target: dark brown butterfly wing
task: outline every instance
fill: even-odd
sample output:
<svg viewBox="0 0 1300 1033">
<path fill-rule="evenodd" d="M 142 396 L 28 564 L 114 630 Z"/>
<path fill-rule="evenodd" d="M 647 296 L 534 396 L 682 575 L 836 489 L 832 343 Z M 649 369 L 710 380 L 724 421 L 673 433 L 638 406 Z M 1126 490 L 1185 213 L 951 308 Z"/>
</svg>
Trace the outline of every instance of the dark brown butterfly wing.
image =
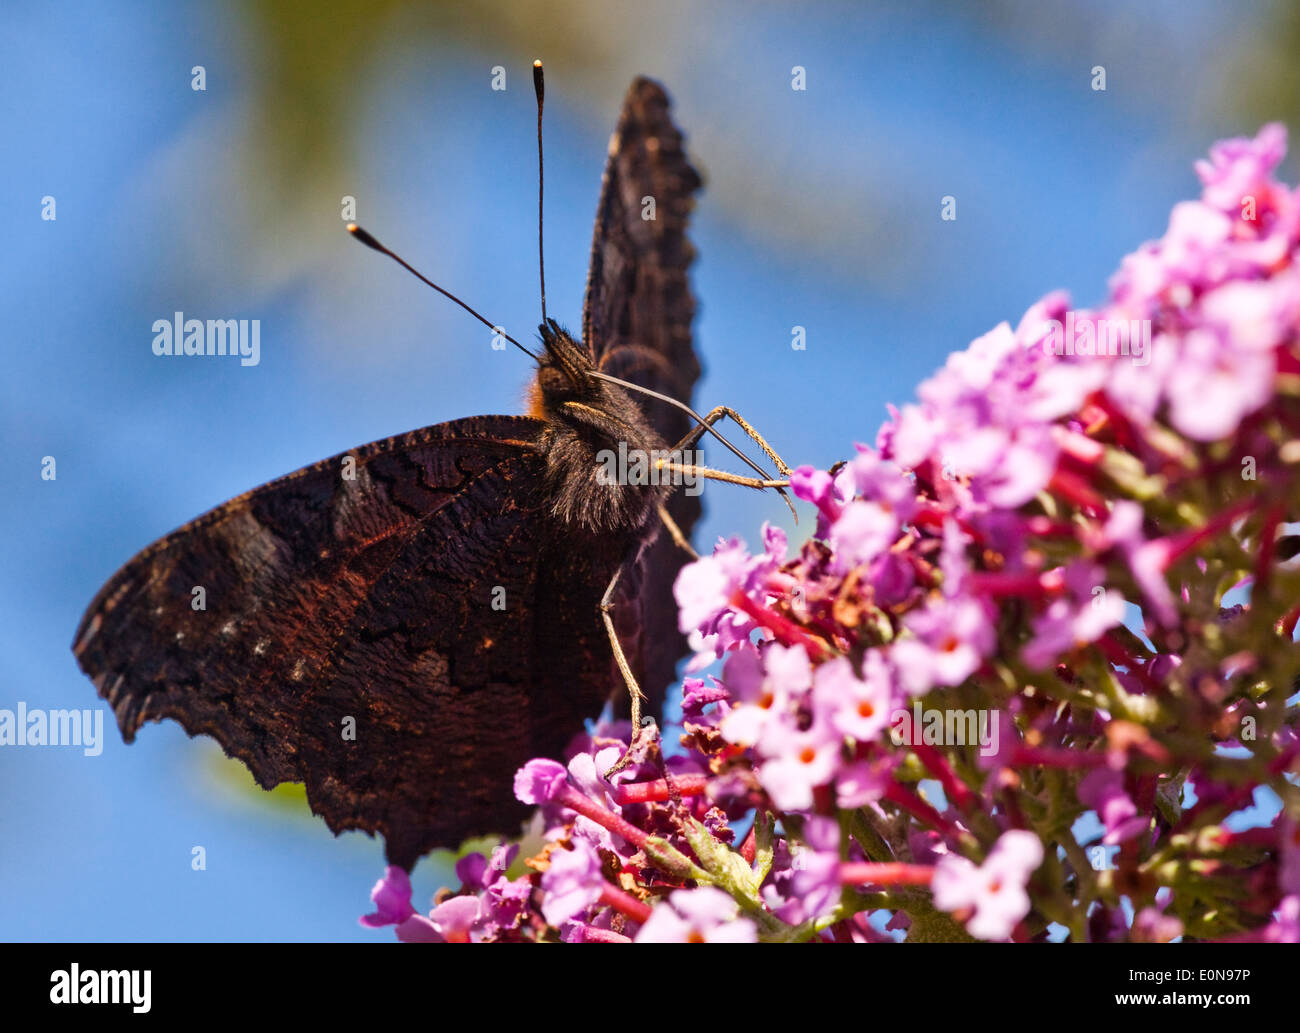
<svg viewBox="0 0 1300 1033">
<path fill-rule="evenodd" d="M 596 220 L 584 309 L 583 336 L 595 362 L 606 372 L 689 403 L 701 369 L 692 345 L 691 323 L 696 309 L 686 272 L 695 254 L 685 232 L 700 178 L 685 156 L 681 134 L 670 118 L 668 97 L 658 83 L 639 77 L 631 86 L 611 142 Z M 686 646 L 679 632 L 671 588 L 687 556 L 663 533 L 643 555 L 618 602 L 619 627 L 646 690 L 657 705 Z M 681 410 L 642 396 L 634 396 L 666 446 L 676 444 L 693 424 Z M 669 513 L 688 536 L 701 511 L 699 499 L 678 490 L 668 504 Z"/>
<path fill-rule="evenodd" d="M 112 706 L 128 743 L 145 721 L 175 718 L 191 735 L 208 734 L 247 765 L 266 789 L 282 781 L 305 781 L 312 809 L 336 832 L 353 828 L 384 834 L 389 861 L 407 867 L 434 846 L 457 846 L 466 835 L 507 830 L 527 811 L 511 798 L 511 774 L 530 755 L 557 755 L 609 692 L 609 650 L 596 604 L 617 560 L 598 548 L 574 558 L 568 542 L 548 539 L 550 525 L 539 490 L 544 465 L 536 446 L 545 425 L 528 417 L 479 417 L 435 426 L 362 447 L 267 484 L 200 517 L 137 555 L 105 585 L 84 616 L 73 646 L 78 662 Z"/>
</svg>

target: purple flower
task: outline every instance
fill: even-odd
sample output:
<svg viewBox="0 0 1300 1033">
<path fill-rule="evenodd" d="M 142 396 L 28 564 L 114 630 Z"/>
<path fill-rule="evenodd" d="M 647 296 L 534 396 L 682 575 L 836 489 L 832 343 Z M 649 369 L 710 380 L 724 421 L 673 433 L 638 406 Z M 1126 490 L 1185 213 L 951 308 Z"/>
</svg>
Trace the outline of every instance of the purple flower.
<svg viewBox="0 0 1300 1033">
<path fill-rule="evenodd" d="M 819 510 L 817 536 L 824 538 L 829 527 L 839 517 L 844 500 L 837 488 L 836 480 L 827 472 L 805 464 L 794 470 L 790 478 L 790 489 L 797 498 L 814 504 Z"/>
<path fill-rule="evenodd" d="M 371 896 L 377 908 L 377 912 L 361 917 L 360 924 L 372 929 L 394 924 L 396 937 L 402 942 L 440 942 L 449 938 L 432 918 L 417 913 L 410 902 L 411 888 L 408 872 L 396 866 L 388 866 L 384 877 L 373 888 Z M 479 903 L 476 897 L 459 897 L 451 899 L 470 902 L 459 907 L 470 908 L 477 916 Z"/>
<path fill-rule="evenodd" d="M 371 892 L 371 898 L 376 907 L 376 912 L 359 918 L 360 924 L 368 928 L 377 928 L 403 922 L 416 912 L 410 901 L 412 890 L 408 872 L 397 866 L 387 866 L 384 877 L 377 882 Z"/>
<path fill-rule="evenodd" d="M 1043 613 L 1032 620 L 1034 637 L 1022 650 L 1022 659 L 1031 667 L 1048 668 L 1054 665 L 1058 657 L 1097 640 L 1106 630 L 1121 623 L 1124 615 L 1125 602 L 1118 592 L 1104 589 L 1104 569 L 1096 565 L 1078 561 L 1065 570 L 1064 579 L 1070 594 L 1052 601 Z M 1103 589 L 1097 595 L 1095 589 Z"/>
<path fill-rule="evenodd" d="M 994 624 L 983 604 L 971 598 L 943 599 L 908 615 L 903 622 L 914 637 L 898 639 L 891 648 L 891 660 L 903 688 L 912 695 L 922 695 L 935 686 L 957 686 L 979 669 L 985 657 L 991 654 L 996 644 Z"/>
<path fill-rule="evenodd" d="M 757 942 L 756 925 L 749 919 L 739 917 L 739 906 L 727 893 L 713 887 L 702 887 L 694 890 L 675 890 L 669 896 L 668 901 L 659 903 L 636 936 L 636 942 L 716 943 L 723 942 Z"/>
<path fill-rule="evenodd" d="M 978 867 L 967 859 L 956 855 L 944 856 L 937 862 L 931 886 L 935 906 L 949 912 L 969 909 L 972 913 L 965 925 L 970 934 L 983 940 L 1007 940 L 1016 925 L 1029 912 L 1030 902 L 1026 889 L 1029 878 L 1043 861 L 1042 844 L 1035 834 L 1021 830 L 1012 830 L 1002 834 L 984 863 Z"/>
<path fill-rule="evenodd" d="M 461 896 L 450 897 L 431 911 L 428 920 L 436 934 L 447 942 L 470 942 L 473 929 L 480 913 L 480 900 L 476 896 Z"/>
<path fill-rule="evenodd" d="M 504 844 L 494 849 L 490 860 L 480 853 L 469 853 L 456 862 L 455 870 L 463 885 L 478 890 L 485 890 L 504 874 L 512 863 L 519 850 L 518 844 Z"/>
<path fill-rule="evenodd" d="M 535 759 L 528 762 L 516 773 L 514 781 L 514 791 L 517 798 L 523 803 L 533 805 L 549 802 L 560 792 L 567 779 L 566 769 L 555 761 L 544 759 Z"/>
<path fill-rule="evenodd" d="M 708 686 L 703 679 L 688 677 L 683 680 L 683 692 L 682 709 L 684 717 L 691 719 L 697 719 L 701 717 L 705 707 L 711 704 L 728 701 L 730 697 L 728 690 L 714 680 L 714 684 Z"/>
<path fill-rule="evenodd" d="M 527 912 L 533 886 L 527 877 L 511 880 L 503 876 L 498 878 L 489 886 L 481 900 L 480 916 L 485 933 L 494 935 L 502 930 L 517 928 Z"/>
<path fill-rule="evenodd" d="M 1150 826 L 1150 818 L 1139 815 L 1135 804 L 1124 790 L 1122 774 L 1108 767 L 1102 767 L 1094 770 L 1081 781 L 1078 788 L 1079 800 L 1096 811 L 1106 830 L 1102 843 L 1109 845 L 1119 843 L 1140 833 Z"/>
<path fill-rule="evenodd" d="M 1204 187 L 1203 196 L 1205 203 L 1239 216 L 1245 196 L 1262 194 L 1268 184 L 1272 173 L 1284 157 L 1287 149 L 1287 130 L 1281 123 L 1271 123 L 1262 127 L 1255 139 L 1235 138 L 1218 142 L 1211 147 L 1209 160 L 1199 160 L 1194 165 Z"/>
<path fill-rule="evenodd" d="M 501 931 L 518 927 L 526 911 L 532 887 L 528 879 L 510 880 L 505 874 L 520 849 L 517 844 L 506 844 L 496 848 L 489 859 L 478 853 L 469 854 L 457 861 L 456 872 L 463 885 L 479 894 L 480 907 L 473 932 L 475 939 L 495 938 Z"/>
<path fill-rule="evenodd" d="M 813 815 L 805 822 L 803 832 L 805 846 L 792 856 L 789 898 L 798 902 L 801 914 L 795 921 L 800 922 L 828 915 L 839 903 L 841 896 L 838 822 L 831 818 Z M 794 916 L 782 914 L 785 921 L 791 921 Z"/>
<path fill-rule="evenodd" d="M 894 697 L 891 674 L 880 650 L 869 650 L 864 657 L 864 677 L 858 678 L 848 658 L 840 657 L 820 665 L 814 673 L 813 702 L 832 727 L 842 735 L 860 742 L 871 741 L 889 725 Z"/>
<path fill-rule="evenodd" d="M 575 838 L 571 850 L 553 850 L 549 856 L 550 865 L 540 878 L 545 895 L 542 906 L 542 913 L 547 922 L 554 926 L 579 915 L 597 901 L 605 884 L 600 857 L 587 841 Z"/>
<path fill-rule="evenodd" d="M 812 685 L 812 667 L 803 646 L 786 647 L 774 642 L 760 656 L 754 649 L 744 649 L 732 654 L 724 667 L 723 680 L 735 704 L 722 720 L 721 733 L 729 742 L 746 746 L 759 745 L 773 729 L 795 721 L 795 711 L 800 698 Z"/>
</svg>

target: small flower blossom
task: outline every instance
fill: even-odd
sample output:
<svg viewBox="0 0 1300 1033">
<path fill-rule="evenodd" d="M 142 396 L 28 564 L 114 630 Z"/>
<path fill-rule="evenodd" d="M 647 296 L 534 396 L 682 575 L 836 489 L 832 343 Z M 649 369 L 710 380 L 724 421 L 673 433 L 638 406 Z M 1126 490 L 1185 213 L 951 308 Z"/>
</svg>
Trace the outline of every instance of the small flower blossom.
<svg viewBox="0 0 1300 1033">
<path fill-rule="evenodd" d="M 812 667 L 803 646 L 787 647 L 774 643 L 761 656 L 751 651 L 739 651 L 728 660 L 724 675 L 735 704 L 723 720 L 720 732 L 730 741 L 742 745 L 756 745 L 785 724 L 793 722 L 793 711 L 798 698 L 811 687 Z"/>
<path fill-rule="evenodd" d="M 585 840 L 575 840 L 572 849 L 551 852 L 548 870 L 542 875 L 541 884 L 547 896 L 541 910 L 548 923 L 556 926 L 584 911 L 598 900 L 604 883 L 601 861 L 592 846 Z"/>
<path fill-rule="evenodd" d="M 818 667 L 814 675 L 814 701 L 832 727 L 845 737 L 869 742 L 889 725 L 894 697 L 891 675 L 883 656 L 874 650 L 864 660 L 865 670 L 862 679 L 856 675 L 849 660 L 844 657 L 836 658 Z"/>
<path fill-rule="evenodd" d="M 978 867 L 966 858 L 952 855 L 940 859 L 936 867 L 932 887 L 936 906 L 946 911 L 969 910 L 973 913 L 965 925 L 972 935 L 984 940 L 1004 940 L 1009 938 L 1015 926 L 1028 912 L 1030 904 L 1025 888 L 1029 878 L 1043 861 L 1042 842 L 1031 832 L 1013 830 L 1003 834 L 984 863 Z"/>
<path fill-rule="evenodd" d="M 1096 810 L 1106 829 L 1103 844 L 1114 845 L 1140 833 L 1149 826 L 1149 818 L 1139 815 L 1135 804 L 1124 789 L 1122 774 L 1110 768 L 1098 768 L 1081 781 L 1078 791 L 1080 801 Z"/>
<path fill-rule="evenodd" d="M 712 887 L 702 887 L 694 890 L 677 890 L 669 895 L 668 901 L 657 906 L 636 937 L 637 942 L 717 943 L 756 942 L 756 927 L 752 920 L 739 917 L 739 906 L 728 894 Z"/>
<path fill-rule="evenodd" d="M 514 788 L 516 797 L 525 804 L 539 804 L 549 801 L 567 781 L 567 772 L 563 766 L 553 761 L 542 759 L 535 759 L 524 765 L 515 776 Z"/>
<path fill-rule="evenodd" d="M 891 652 L 891 661 L 905 690 L 912 695 L 923 695 L 933 687 L 958 685 L 977 670 L 985 657 L 991 653 L 995 642 L 993 623 L 984 605 L 971 599 L 959 598 L 942 601 L 908 615 L 903 624 L 913 636 L 898 639 Z"/>
<path fill-rule="evenodd" d="M 479 899 L 473 896 L 456 896 L 448 899 L 431 911 L 428 920 L 439 937 L 445 942 L 470 942 L 473 928 L 479 917 L 481 905 Z"/>
<path fill-rule="evenodd" d="M 362 925 L 371 928 L 400 923 L 416 912 L 410 902 L 412 890 L 408 872 L 397 866 L 388 866 L 384 875 L 372 889 L 371 898 L 376 906 L 376 911 L 359 919 Z"/>
<path fill-rule="evenodd" d="M 760 764 L 758 770 L 759 780 L 779 810 L 803 810 L 812 807 L 814 789 L 830 782 L 836 770 L 842 741 L 840 736 L 824 722 L 815 721 L 807 730 L 800 730 L 784 726 L 765 737 L 765 752 L 770 758 Z"/>
</svg>

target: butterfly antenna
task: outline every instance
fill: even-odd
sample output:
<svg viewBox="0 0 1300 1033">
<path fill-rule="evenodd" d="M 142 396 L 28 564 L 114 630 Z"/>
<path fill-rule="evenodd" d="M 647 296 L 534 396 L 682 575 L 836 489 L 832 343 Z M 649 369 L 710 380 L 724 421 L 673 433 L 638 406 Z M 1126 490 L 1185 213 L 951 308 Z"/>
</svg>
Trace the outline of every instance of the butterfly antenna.
<svg viewBox="0 0 1300 1033">
<path fill-rule="evenodd" d="M 539 269 L 542 321 L 543 326 L 547 323 L 545 295 L 543 232 L 543 214 L 544 170 L 542 136 L 542 123 L 544 100 L 544 77 L 542 61 L 538 59 L 533 62 L 533 78 L 537 103 L 537 132 L 539 175 L 538 186 L 538 235 Z"/>
<path fill-rule="evenodd" d="M 366 246 L 392 259 L 421 281 L 461 307 L 474 317 L 540 364 L 540 357 L 523 345 L 466 303 L 425 276 L 394 252 L 382 244 L 373 236 L 355 223 L 349 223 L 346 228 L 353 237 Z"/>
</svg>

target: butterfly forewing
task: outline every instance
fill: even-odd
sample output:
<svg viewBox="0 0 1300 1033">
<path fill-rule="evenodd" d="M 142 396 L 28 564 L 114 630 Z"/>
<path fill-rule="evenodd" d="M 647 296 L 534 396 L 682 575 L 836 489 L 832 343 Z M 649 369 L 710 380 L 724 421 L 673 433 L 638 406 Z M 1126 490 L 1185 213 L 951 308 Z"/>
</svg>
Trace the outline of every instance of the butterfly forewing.
<svg viewBox="0 0 1300 1033">
<path fill-rule="evenodd" d="M 681 134 L 670 117 L 668 99 L 660 84 L 640 77 L 630 87 L 610 147 L 597 213 L 584 309 L 583 336 L 594 360 L 603 371 L 689 403 L 701 370 L 691 341 L 695 304 L 686 273 L 695 253 L 685 231 L 701 179 L 685 156 Z M 633 665 L 656 711 L 686 645 L 677 628 L 671 585 L 688 556 L 662 533 L 626 576 L 615 617 Z M 672 446 L 692 428 L 691 418 L 677 408 L 637 395 L 645 413 L 665 446 Z M 678 490 L 667 503 L 669 514 L 688 537 L 702 510 L 698 498 Z"/>
<path fill-rule="evenodd" d="M 394 862 L 408 864 L 435 843 L 453 844 L 466 834 L 506 828 L 521 810 L 509 799 L 509 780 L 521 748 L 559 750 L 603 698 L 606 649 L 590 590 L 570 585 L 568 591 L 587 595 L 586 622 L 569 629 L 574 658 L 567 680 L 538 653 L 530 615 L 536 613 L 537 564 L 545 554 L 538 445 L 544 424 L 528 417 L 478 417 L 420 430 L 353 450 L 265 485 L 196 519 L 137 555 L 105 585 L 84 616 L 73 646 L 79 663 L 112 706 L 127 742 L 145 721 L 175 718 L 191 734 L 208 734 L 247 765 L 264 788 L 285 781 L 307 781 L 311 805 L 334 827 L 382 831 Z M 528 700 L 546 700 L 543 718 L 535 721 Z"/>
</svg>

